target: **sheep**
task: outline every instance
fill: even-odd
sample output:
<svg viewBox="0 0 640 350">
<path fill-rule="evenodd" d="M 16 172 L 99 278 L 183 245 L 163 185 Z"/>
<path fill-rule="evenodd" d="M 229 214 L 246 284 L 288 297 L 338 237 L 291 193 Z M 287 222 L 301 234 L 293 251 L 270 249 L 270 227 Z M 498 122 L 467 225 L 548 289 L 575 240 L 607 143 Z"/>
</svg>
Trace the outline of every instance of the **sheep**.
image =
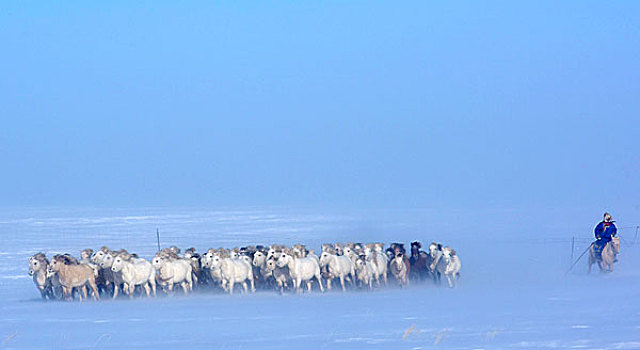
<svg viewBox="0 0 640 350">
<path fill-rule="evenodd" d="M 163 254 L 163 252 L 159 252 L 152 260 L 152 265 L 156 270 L 157 280 L 163 287 L 167 287 L 168 291 L 172 291 L 174 284 L 180 284 L 182 287 L 185 294 L 193 290 L 192 267 L 189 261 L 177 257 L 177 253 L 173 252 L 173 254 Z"/>
<path fill-rule="evenodd" d="M 334 278 L 339 278 L 343 292 L 346 291 L 345 284 L 345 278 L 355 277 L 355 266 L 351 259 L 346 256 L 338 256 L 329 251 L 321 252 L 320 263 L 321 268 L 327 267 L 328 276 L 326 280 L 327 284 L 327 289 L 331 291 L 331 283 Z M 345 248 L 345 253 L 346 253 L 349 248 Z"/>
<path fill-rule="evenodd" d="M 289 272 L 295 288 L 297 292 L 302 292 L 301 285 L 302 281 L 306 281 L 308 290 L 311 291 L 311 280 L 314 276 L 319 284 L 320 290 L 324 293 L 324 289 L 321 278 L 319 262 L 317 256 L 310 254 L 304 258 L 298 258 L 293 256 L 289 250 L 284 250 L 276 255 L 276 265 L 281 268 L 287 267 L 289 268 Z"/>
<path fill-rule="evenodd" d="M 124 252 L 117 255 L 110 269 L 115 273 L 120 273 L 125 286 L 125 291 L 132 300 L 134 294 L 135 286 L 139 285 L 144 287 L 148 298 L 153 291 L 153 296 L 156 296 L 156 282 L 155 277 L 156 271 L 150 262 L 144 259 L 134 258 L 128 253 Z"/>
</svg>

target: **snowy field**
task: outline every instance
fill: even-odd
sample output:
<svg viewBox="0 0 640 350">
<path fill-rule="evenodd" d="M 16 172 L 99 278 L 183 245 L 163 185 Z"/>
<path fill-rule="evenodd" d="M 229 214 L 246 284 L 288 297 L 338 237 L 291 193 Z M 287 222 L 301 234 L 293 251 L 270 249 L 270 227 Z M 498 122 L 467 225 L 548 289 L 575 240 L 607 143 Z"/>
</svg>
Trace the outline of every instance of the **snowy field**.
<svg viewBox="0 0 640 350">
<path fill-rule="evenodd" d="M 622 253 L 613 273 L 587 275 L 585 258 L 565 277 L 571 258 L 571 237 L 576 236 L 575 258 L 587 245 L 597 219 L 577 210 L 572 221 L 548 222 L 548 212 L 541 211 L 534 217 L 515 210 L 383 210 L 332 212 L 262 208 L 217 210 L 197 209 L 83 209 L 1 210 L 0 219 L 0 349 L 50 348 L 143 349 L 177 346 L 223 349 L 547 349 L 640 349 L 640 244 L 635 244 L 635 227 L 622 225 Z M 457 249 L 462 261 L 462 276 L 457 290 L 416 283 L 406 289 L 390 288 L 371 292 L 357 291 L 282 295 L 262 291 L 252 295 L 225 295 L 211 292 L 145 299 L 74 303 L 42 301 L 27 272 L 29 256 L 41 250 L 49 256 L 63 251 L 78 255 L 81 248 L 126 248 L 148 258 L 156 252 L 156 228 L 160 229 L 162 246 L 196 247 L 200 252 L 210 247 L 279 243 L 303 243 L 318 251 L 322 242 L 347 241 L 421 242 L 440 241 Z"/>
</svg>

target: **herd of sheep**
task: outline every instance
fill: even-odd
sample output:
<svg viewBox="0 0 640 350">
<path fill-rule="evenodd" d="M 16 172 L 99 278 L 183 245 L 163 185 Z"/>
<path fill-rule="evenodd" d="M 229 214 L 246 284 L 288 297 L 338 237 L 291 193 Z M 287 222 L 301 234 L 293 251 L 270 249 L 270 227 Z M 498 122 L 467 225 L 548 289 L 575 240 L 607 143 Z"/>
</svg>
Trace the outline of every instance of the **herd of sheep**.
<svg viewBox="0 0 640 350">
<path fill-rule="evenodd" d="M 299 243 L 291 247 L 282 245 L 256 246 L 228 249 L 210 249 L 200 255 L 191 247 L 183 253 L 176 247 L 162 249 L 149 261 L 125 250 L 114 251 L 105 246 L 95 252 L 91 249 L 84 249 L 78 260 L 69 254 L 54 255 L 50 261 L 44 253 L 37 253 L 29 259 L 29 272 L 43 299 L 59 300 L 85 299 L 91 294 L 98 301 L 101 295 L 116 298 L 122 292 L 133 298 L 136 293 L 155 296 L 157 287 L 169 294 L 177 284 L 187 294 L 196 288 L 207 289 L 219 289 L 232 295 L 237 284 L 246 292 L 254 292 L 256 288 L 273 289 L 283 293 L 289 290 L 303 292 L 303 282 L 309 292 L 316 282 L 318 290 L 332 289 L 332 283 L 338 281 L 343 292 L 348 288 L 361 288 L 372 289 L 387 284 L 390 276 L 399 286 L 407 286 L 411 280 L 431 280 L 438 285 L 445 276 L 449 287 L 455 287 L 461 265 L 460 260 L 454 249 L 432 242 L 426 251 L 421 250 L 421 242 L 413 241 L 408 256 L 402 243 L 392 243 L 385 249 L 384 243 L 349 243 L 323 244 L 319 256 Z"/>
</svg>

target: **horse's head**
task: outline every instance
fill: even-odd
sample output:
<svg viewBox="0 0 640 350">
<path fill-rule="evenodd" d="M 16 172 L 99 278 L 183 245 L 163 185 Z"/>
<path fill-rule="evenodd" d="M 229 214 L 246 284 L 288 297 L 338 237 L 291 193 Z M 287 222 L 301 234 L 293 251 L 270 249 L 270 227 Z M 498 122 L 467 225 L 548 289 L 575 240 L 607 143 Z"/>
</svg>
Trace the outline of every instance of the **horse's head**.
<svg viewBox="0 0 640 350">
<path fill-rule="evenodd" d="M 404 253 L 400 252 L 397 252 L 393 261 L 395 263 L 398 270 L 403 270 L 404 266 Z"/>
<path fill-rule="evenodd" d="M 620 237 L 612 237 L 611 244 L 612 247 L 615 254 L 618 254 L 620 251 Z"/>
</svg>

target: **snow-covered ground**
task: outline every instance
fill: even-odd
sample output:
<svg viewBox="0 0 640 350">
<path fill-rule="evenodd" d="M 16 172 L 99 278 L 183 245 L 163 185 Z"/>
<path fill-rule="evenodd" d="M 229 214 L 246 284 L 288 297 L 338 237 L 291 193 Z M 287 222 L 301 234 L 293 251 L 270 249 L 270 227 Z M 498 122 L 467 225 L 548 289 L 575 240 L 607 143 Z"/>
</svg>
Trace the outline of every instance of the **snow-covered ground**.
<svg viewBox="0 0 640 350">
<path fill-rule="evenodd" d="M 574 221 L 549 222 L 544 211 L 535 217 L 513 210 L 381 210 L 333 212 L 276 208 L 254 208 L 215 210 L 186 208 L 158 209 L 76 209 L 0 210 L 0 348 L 144 348 L 156 346 L 181 346 L 224 349 L 270 348 L 277 349 L 335 348 L 434 349 L 525 349 L 548 348 L 621 349 L 640 348 L 640 243 L 635 245 L 635 228 L 622 227 L 623 248 L 615 273 L 586 275 L 586 260 L 582 260 L 571 273 L 565 276 L 571 257 L 571 237 L 576 236 L 575 258 L 586 248 L 596 219 L 574 214 Z M 353 291 L 281 296 L 271 292 L 231 296 L 213 293 L 143 299 L 76 303 L 42 302 L 28 274 L 28 257 L 41 250 L 49 255 L 64 251 L 77 255 L 82 248 L 126 248 L 148 258 L 156 252 L 156 227 L 160 230 L 162 245 L 195 246 L 199 251 L 211 247 L 300 242 L 318 250 L 322 242 L 345 241 L 439 241 L 454 247 L 463 261 L 462 276 L 458 289 L 439 288 L 429 284 L 414 284 L 407 289 L 391 288 L 367 292 Z"/>
</svg>

